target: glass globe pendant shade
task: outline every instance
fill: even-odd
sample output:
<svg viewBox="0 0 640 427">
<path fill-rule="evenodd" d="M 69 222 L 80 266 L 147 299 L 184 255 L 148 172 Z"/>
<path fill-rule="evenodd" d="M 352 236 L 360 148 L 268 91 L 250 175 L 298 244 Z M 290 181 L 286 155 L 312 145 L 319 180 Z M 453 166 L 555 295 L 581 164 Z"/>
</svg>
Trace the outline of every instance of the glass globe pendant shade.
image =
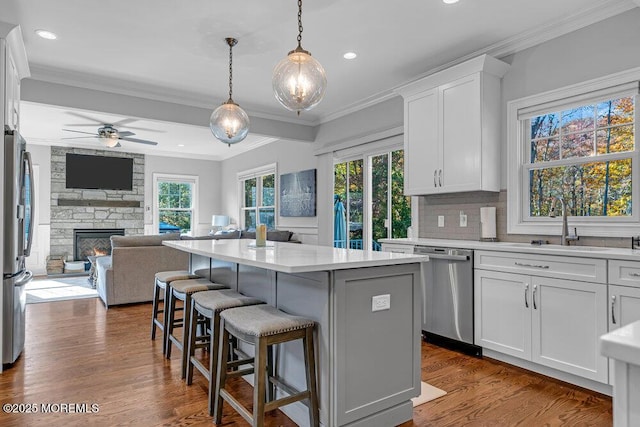
<svg viewBox="0 0 640 427">
<path fill-rule="evenodd" d="M 298 46 L 276 65 L 273 72 L 272 85 L 276 99 L 286 108 L 299 113 L 303 110 L 309 110 L 316 106 L 324 97 L 327 81 L 325 72 L 321 64 L 307 51 Z"/>
<path fill-rule="evenodd" d="M 249 117 L 242 108 L 230 99 L 214 110 L 210 118 L 210 128 L 215 137 L 219 140 L 230 145 L 241 142 L 247 136 L 249 129 Z"/>
</svg>

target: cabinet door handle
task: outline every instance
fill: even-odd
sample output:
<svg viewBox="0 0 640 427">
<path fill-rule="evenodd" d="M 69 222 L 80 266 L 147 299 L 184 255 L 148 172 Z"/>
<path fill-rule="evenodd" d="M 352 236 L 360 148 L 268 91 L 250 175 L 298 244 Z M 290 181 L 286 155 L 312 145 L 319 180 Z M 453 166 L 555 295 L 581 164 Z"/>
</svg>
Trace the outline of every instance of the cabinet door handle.
<svg viewBox="0 0 640 427">
<path fill-rule="evenodd" d="M 517 262 L 515 262 L 515 265 L 519 266 L 536 268 L 545 269 L 549 269 L 549 265 L 533 264 Z"/>
<path fill-rule="evenodd" d="M 440 169 L 439 172 L 439 186 L 442 187 L 442 169 Z"/>
<path fill-rule="evenodd" d="M 528 297 L 529 284 L 526 284 L 525 287 L 524 300 L 525 298 L 525 307 L 528 308 L 529 308 Z"/>
<path fill-rule="evenodd" d="M 537 285 L 534 285 L 533 288 L 533 308 L 536 309 L 537 309 L 536 300 Z"/>
<path fill-rule="evenodd" d="M 611 312 L 612 324 L 617 324 L 615 317 L 615 307 L 616 297 L 617 296 L 613 295 L 611 297 L 612 302 L 611 303 Z"/>
<path fill-rule="evenodd" d="M 438 169 L 434 170 L 434 174 L 433 179 L 434 187 L 437 187 L 437 170 Z"/>
<path fill-rule="evenodd" d="M 632 272 L 634 273 L 628 273 L 629 276 L 636 277 L 640 277 L 640 273 L 638 273 Z"/>
</svg>

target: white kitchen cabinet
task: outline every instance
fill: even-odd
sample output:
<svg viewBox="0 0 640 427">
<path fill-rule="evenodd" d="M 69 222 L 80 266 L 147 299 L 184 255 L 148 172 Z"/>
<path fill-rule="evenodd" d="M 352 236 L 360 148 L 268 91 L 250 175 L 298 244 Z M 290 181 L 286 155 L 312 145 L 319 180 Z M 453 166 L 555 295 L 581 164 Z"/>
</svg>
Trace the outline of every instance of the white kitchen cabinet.
<svg viewBox="0 0 640 427">
<path fill-rule="evenodd" d="M 19 130 L 20 100 L 20 83 L 21 79 L 29 76 L 29 71 L 28 64 L 20 27 L 6 23 L 0 22 L 0 97 L 2 100 L 2 109 L 0 116 L 3 120 L 3 128 L 6 126 L 13 130 Z"/>
<path fill-rule="evenodd" d="M 531 300 L 529 288 L 528 276 L 516 274 L 490 271 L 475 270 L 474 289 L 475 332 L 474 339 L 476 345 L 528 360 L 531 358 L 531 319 L 530 304 Z"/>
<path fill-rule="evenodd" d="M 608 330 L 612 331 L 619 328 L 640 320 L 640 287 L 634 287 L 614 285 L 608 285 L 609 300 L 608 307 Z M 613 372 L 614 361 L 610 358 L 610 371 Z M 609 376 L 610 384 L 613 384 L 615 376 L 613 374 Z"/>
<path fill-rule="evenodd" d="M 475 320 L 475 343 L 485 348 L 603 383 L 608 382 L 608 370 L 607 359 L 599 354 L 599 337 L 607 331 L 606 303 L 607 299 L 606 272 L 605 260 L 579 259 L 581 258 L 476 251 L 476 264 L 474 288 Z M 582 264 L 587 274 L 603 280 L 599 283 L 582 281 L 583 273 L 576 271 L 572 278 L 571 265 Z M 519 267 L 525 274 L 514 273 L 495 270 L 500 268 L 515 271 Z M 553 269 L 562 269 L 566 264 L 565 270 L 558 275 Z"/>
<path fill-rule="evenodd" d="M 418 195 L 482 190 L 489 191 L 499 191 L 500 155 L 499 151 L 500 129 L 500 80 L 507 70 L 509 65 L 486 55 L 476 58 L 426 77 L 397 89 L 404 99 L 405 195 Z"/>
</svg>

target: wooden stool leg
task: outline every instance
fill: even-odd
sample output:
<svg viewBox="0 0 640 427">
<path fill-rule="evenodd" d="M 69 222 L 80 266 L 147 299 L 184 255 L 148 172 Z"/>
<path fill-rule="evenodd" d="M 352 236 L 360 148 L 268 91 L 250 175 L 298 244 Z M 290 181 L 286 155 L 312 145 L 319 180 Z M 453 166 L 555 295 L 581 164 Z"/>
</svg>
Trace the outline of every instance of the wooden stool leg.
<svg viewBox="0 0 640 427">
<path fill-rule="evenodd" d="M 215 394 L 214 417 L 214 424 L 220 424 L 222 420 L 223 399 L 220 392 L 225 389 L 227 373 L 228 347 L 229 335 L 224 326 L 224 320 L 220 320 L 219 330 L 220 342 L 218 349 L 219 354 L 218 356 Z"/>
<path fill-rule="evenodd" d="M 188 341 L 183 346 L 183 350 L 187 355 L 186 378 L 186 384 L 191 386 L 193 378 L 193 365 L 191 361 L 191 358 L 195 353 L 197 334 L 198 313 L 195 308 L 195 305 L 191 305 L 191 320 L 189 324 L 188 331 L 189 329 Z M 185 329 L 187 328 L 185 325 Z"/>
<path fill-rule="evenodd" d="M 215 405 L 216 389 L 217 373 L 219 368 L 219 364 L 218 360 L 219 356 L 219 345 L 228 346 L 227 341 L 222 340 L 220 337 L 220 318 L 218 314 L 214 313 L 211 319 L 210 353 L 209 376 L 209 416 L 214 415 Z"/>
<path fill-rule="evenodd" d="M 158 314 L 159 295 L 160 295 L 159 289 L 157 285 L 157 280 L 154 284 L 154 288 L 152 304 L 152 308 L 151 331 L 151 339 L 155 341 L 156 333 L 156 321 Z"/>
<path fill-rule="evenodd" d="M 167 330 L 168 332 L 169 317 L 168 319 L 169 306 L 171 291 L 170 282 L 166 282 L 165 285 L 163 303 L 163 354 L 166 354 L 168 335 Z"/>
<path fill-rule="evenodd" d="M 264 426 L 265 412 L 266 384 L 266 374 L 267 348 L 266 339 L 260 336 L 255 343 L 255 358 L 254 381 L 254 392 L 253 403 L 254 407 L 253 420 L 253 427 L 260 427 Z"/>
<path fill-rule="evenodd" d="M 186 372 L 188 359 L 187 348 L 187 341 L 189 338 L 189 333 L 191 322 L 191 317 L 192 311 L 191 307 L 192 303 L 191 295 L 185 295 L 183 314 L 183 323 L 182 346 L 181 375 L 182 380 L 186 377 Z"/>
<path fill-rule="evenodd" d="M 305 360 L 307 387 L 310 393 L 309 401 L 310 421 L 310 425 L 314 427 L 319 426 L 319 414 L 317 390 L 315 359 L 315 354 L 313 334 L 313 328 L 307 328 L 305 336 L 303 339 L 304 350 L 305 354 Z"/>
<path fill-rule="evenodd" d="M 170 360 L 171 354 L 172 343 L 169 338 L 173 332 L 173 327 L 175 315 L 176 298 L 174 297 L 172 291 L 169 295 L 169 301 L 168 316 L 167 325 L 165 329 L 166 349 L 165 357 Z"/>
</svg>

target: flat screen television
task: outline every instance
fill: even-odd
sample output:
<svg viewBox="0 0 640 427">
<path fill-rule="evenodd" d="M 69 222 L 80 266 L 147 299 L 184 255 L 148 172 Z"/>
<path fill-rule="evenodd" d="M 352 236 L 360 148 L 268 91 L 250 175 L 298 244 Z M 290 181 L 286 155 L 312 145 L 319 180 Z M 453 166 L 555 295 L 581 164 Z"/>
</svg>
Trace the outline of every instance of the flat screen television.
<svg viewBox="0 0 640 427">
<path fill-rule="evenodd" d="M 120 190 L 132 190 L 133 182 L 133 158 L 127 158 L 76 154 L 70 153 L 66 153 L 66 188 L 87 189 Z"/>
</svg>

